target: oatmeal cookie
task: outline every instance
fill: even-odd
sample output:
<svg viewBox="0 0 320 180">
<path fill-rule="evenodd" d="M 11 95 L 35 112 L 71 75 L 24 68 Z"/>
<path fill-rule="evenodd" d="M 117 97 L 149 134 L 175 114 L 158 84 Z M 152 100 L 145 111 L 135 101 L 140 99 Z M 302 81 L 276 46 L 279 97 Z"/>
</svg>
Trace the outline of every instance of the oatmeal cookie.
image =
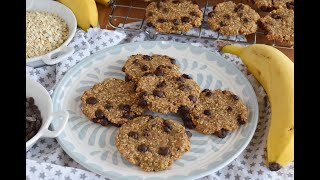
<svg viewBox="0 0 320 180">
<path fill-rule="evenodd" d="M 160 113 L 165 114 L 171 113 L 176 113 L 186 108 L 192 108 L 197 100 L 200 94 L 201 90 L 197 83 L 187 74 L 183 74 L 181 75 L 171 71 L 166 68 L 161 68 L 164 72 L 162 76 L 153 75 L 142 77 L 138 82 L 136 92 L 140 93 L 140 97 L 139 104 L 143 104 L 147 106 L 149 110 Z"/>
<path fill-rule="evenodd" d="M 267 12 L 271 11 L 275 9 L 283 8 L 294 9 L 294 0 L 250 0 L 256 7 L 263 11 Z"/>
<path fill-rule="evenodd" d="M 132 82 L 126 82 L 123 80 L 112 78 L 96 84 L 90 89 L 85 91 L 81 97 L 82 105 L 82 112 L 92 121 L 100 124 L 104 126 L 108 125 L 110 122 L 120 126 L 121 125 L 129 121 L 135 117 L 140 115 L 144 113 L 145 108 L 138 106 L 138 96 L 135 91 L 136 85 Z"/>
<path fill-rule="evenodd" d="M 258 27 L 257 22 L 260 17 L 258 13 L 249 6 L 241 3 L 237 4 L 231 1 L 221 3 L 217 4 L 213 10 L 208 15 L 208 26 L 213 30 L 217 31 L 221 34 L 229 36 L 236 35 L 248 35 L 256 32 Z"/>
<path fill-rule="evenodd" d="M 166 120 L 158 117 L 154 118 L 150 116 L 142 116 L 136 118 L 120 127 L 115 140 L 116 146 L 119 151 L 124 158 L 131 163 L 138 166 L 145 171 L 159 171 L 169 169 L 174 161 L 179 159 L 185 153 L 189 150 L 191 144 L 188 135 L 191 132 L 187 132 L 183 126 L 174 120 Z"/>
<path fill-rule="evenodd" d="M 146 75 L 149 75 L 155 72 L 159 66 L 165 66 L 172 69 L 177 71 L 178 73 L 179 67 L 176 63 L 176 60 L 168 56 L 164 55 L 153 54 L 152 56 L 140 54 L 136 54 L 129 57 L 122 69 L 126 74 L 126 80 L 129 81 L 133 80 L 132 81 L 136 82 L 142 77 Z"/>
<path fill-rule="evenodd" d="M 203 18 L 203 12 L 200 10 L 198 5 L 194 2 L 190 0 L 161 0 L 156 2 L 152 2 L 147 6 L 146 11 L 146 19 L 147 25 L 155 27 L 155 30 L 158 32 L 170 33 L 185 32 L 189 31 L 192 27 L 199 27 Z"/>
<path fill-rule="evenodd" d="M 277 41 L 286 43 L 289 45 L 293 45 L 294 43 L 294 11 L 290 9 L 285 9 L 281 8 L 276 10 L 271 11 L 268 15 L 264 17 L 259 20 L 259 26 L 263 29 L 264 29 L 266 33 L 266 37 L 270 40 L 277 40 Z"/>
<path fill-rule="evenodd" d="M 204 134 L 214 134 L 223 139 L 227 134 L 228 131 L 232 131 L 236 129 L 241 125 L 247 123 L 248 117 L 248 111 L 246 105 L 240 100 L 238 96 L 229 91 L 225 90 L 223 91 L 219 89 L 213 91 L 206 89 L 201 92 L 199 99 L 193 109 L 188 112 L 184 114 L 182 118 L 186 127 L 193 128 L 198 131 Z"/>
</svg>

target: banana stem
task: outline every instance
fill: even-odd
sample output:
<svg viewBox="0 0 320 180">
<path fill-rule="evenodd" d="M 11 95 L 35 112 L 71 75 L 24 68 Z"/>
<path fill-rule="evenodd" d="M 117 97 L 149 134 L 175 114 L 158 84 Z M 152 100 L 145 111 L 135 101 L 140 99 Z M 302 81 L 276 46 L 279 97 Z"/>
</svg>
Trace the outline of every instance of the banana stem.
<svg viewBox="0 0 320 180">
<path fill-rule="evenodd" d="M 244 48 L 245 47 L 239 46 L 231 45 L 228 45 L 224 46 L 221 50 L 221 52 L 226 53 L 234 54 L 235 55 L 240 56 L 240 55 L 242 52 Z"/>
</svg>

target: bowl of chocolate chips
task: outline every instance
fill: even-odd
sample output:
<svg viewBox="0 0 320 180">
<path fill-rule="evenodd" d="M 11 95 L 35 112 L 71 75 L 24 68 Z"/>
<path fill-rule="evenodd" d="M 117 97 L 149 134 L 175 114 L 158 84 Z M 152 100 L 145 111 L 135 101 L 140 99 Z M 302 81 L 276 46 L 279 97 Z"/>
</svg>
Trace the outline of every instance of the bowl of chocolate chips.
<svg viewBox="0 0 320 180">
<path fill-rule="evenodd" d="M 69 116 L 67 111 L 63 111 L 53 112 L 53 104 L 50 96 L 47 90 L 39 83 L 27 77 L 26 80 L 26 152 L 36 143 L 38 139 L 46 137 L 47 138 L 54 138 L 58 136 L 63 130 L 67 123 L 68 117 Z M 52 121 L 58 121 L 59 127 L 52 131 L 49 127 Z"/>
</svg>

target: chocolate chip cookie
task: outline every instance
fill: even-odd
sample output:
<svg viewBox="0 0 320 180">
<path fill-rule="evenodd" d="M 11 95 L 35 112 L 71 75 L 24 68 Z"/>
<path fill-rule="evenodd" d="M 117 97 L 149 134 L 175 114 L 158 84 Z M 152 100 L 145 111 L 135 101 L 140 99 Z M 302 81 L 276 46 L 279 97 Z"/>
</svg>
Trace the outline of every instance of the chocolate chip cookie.
<svg viewBox="0 0 320 180">
<path fill-rule="evenodd" d="M 176 113 L 184 108 L 192 108 L 197 100 L 200 94 L 201 90 L 197 83 L 187 74 L 179 74 L 174 72 L 170 72 L 170 69 L 166 68 L 160 68 L 164 72 L 162 76 L 152 75 L 143 77 L 138 81 L 136 91 L 140 93 L 140 97 L 139 104 L 147 106 L 149 110 L 160 113 L 165 114 L 171 113 Z"/>
<path fill-rule="evenodd" d="M 283 8 L 294 9 L 294 0 L 250 0 L 256 7 L 263 11 L 267 12 L 271 11 L 275 9 Z"/>
<path fill-rule="evenodd" d="M 158 67 L 167 67 L 177 71 L 179 70 L 179 66 L 177 65 L 176 60 L 168 56 L 164 55 L 153 54 L 152 56 L 140 54 L 136 54 L 129 57 L 122 69 L 126 74 L 126 80 L 129 81 L 133 80 L 131 81 L 137 82 L 141 77 L 149 75 L 155 73 L 159 73 L 160 70 L 157 70 Z"/>
<path fill-rule="evenodd" d="M 217 4 L 213 10 L 208 15 L 208 26 L 213 30 L 217 31 L 221 34 L 229 36 L 236 35 L 246 35 L 251 34 L 256 32 L 258 27 L 257 22 L 260 17 L 258 13 L 249 6 L 241 3 L 236 4 L 231 1 L 221 3 Z"/>
<path fill-rule="evenodd" d="M 186 127 L 193 128 L 198 131 L 204 134 L 214 134 L 223 139 L 227 134 L 227 132 L 232 131 L 236 129 L 241 125 L 247 123 L 248 117 L 248 111 L 245 105 L 238 96 L 229 91 L 225 90 L 223 91 L 219 89 L 213 91 L 206 89 L 201 92 L 199 99 L 195 104 L 194 108 L 185 113 L 182 118 Z"/>
<path fill-rule="evenodd" d="M 259 20 L 259 26 L 263 29 L 264 29 L 266 33 L 266 37 L 270 40 L 276 40 L 280 42 L 283 42 L 289 45 L 293 45 L 294 43 L 294 11 L 290 9 L 286 9 L 283 8 L 271 11 L 268 15 L 264 17 Z"/>
<path fill-rule="evenodd" d="M 194 2 L 190 0 L 160 0 L 156 2 L 151 2 L 146 8 L 146 21 L 148 26 L 153 26 L 157 32 L 172 33 L 183 32 L 188 32 L 191 28 L 195 27 L 199 27 L 203 18 L 203 12 L 200 10 L 198 5 Z"/>
<path fill-rule="evenodd" d="M 188 137 L 189 132 L 187 132 L 183 126 L 174 120 L 167 120 L 157 117 L 154 118 L 150 116 L 142 116 L 136 118 L 121 126 L 119 129 L 115 140 L 116 146 L 119 151 L 124 158 L 131 163 L 138 166 L 145 171 L 159 171 L 169 169 L 174 161 L 180 158 L 185 152 L 189 151 L 191 143 Z"/>
<path fill-rule="evenodd" d="M 145 108 L 138 106 L 138 96 L 135 91 L 136 85 L 132 82 L 126 82 L 123 80 L 113 78 L 111 79 L 107 79 L 100 83 L 95 84 L 93 87 L 85 91 L 81 97 L 82 105 L 82 112 L 92 121 L 100 124 L 106 127 L 110 122 L 116 125 L 121 125 L 144 113 Z"/>
</svg>

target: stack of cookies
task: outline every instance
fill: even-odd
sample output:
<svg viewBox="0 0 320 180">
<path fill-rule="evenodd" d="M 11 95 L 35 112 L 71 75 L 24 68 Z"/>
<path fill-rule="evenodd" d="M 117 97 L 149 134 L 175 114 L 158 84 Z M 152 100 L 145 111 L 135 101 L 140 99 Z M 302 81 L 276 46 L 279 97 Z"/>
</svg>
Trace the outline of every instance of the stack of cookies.
<svg viewBox="0 0 320 180">
<path fill-rule="evenodd" d="M 119 128 L 118 133 L 115 140 L 117 148 L 123 157 L 131 163 L 138 166 L 145 171 L 160 171 L 170 168 L 173 162 L 178 159 L 190 149 L 191 144 L 190 141 L 191 133 L 184 128 L 194 129 L 199 132 L 205 134 L 213 134 L 220 138 L 224 138 L 228 133 L 236 129 L 241 125 L 246 123 L 248 119 L 248 112 L 247 108 L 238 96 L 229 91 L 217 89 L 213 91 L 208 89 L 201 90 L 199 86 L 189 75 L 181 73 L 176 60 L 168 56 L 155 54 L 151 56 L 147 55 L 137 54 L 129 57 L 121 70 L 126 73 L 125 80 L 112 78 L 96 84 L 91 88 L 85 91 L 81 97 L 82 103 L 82 111 L 90 120 L 103 126 L 113 125 Z M 163 118 L 150 116 L 144 113 L 148 110 L 157 113 L 164 114 L 173 113 L 179 115 L 183 121 L 183 125 L 173 120 L 168 120 Z"/>
<path fill-rule="evenodd" d="M 259 14 L 250 6 L 242 3 L 235 3 L 232 1 L 226 1 L 215 5 L 212 11 L 208 13 L 208 18 L 207 22 L 209 28 L 222 34 L 227 36 L 240 35 L 249 35 L 257 32 L 258 26 L 265 32 L 266 36 L 269 40 L 275 40 L 290 45 L 294 45 L 294 0 L 248 0 L 251 2 L 261 11 L 271 11 L 269 14 L 261 18 Z M 146 14 L 145 14 L 147 25 L 151 27 L 154 27 L 157 32 L 168 33 L 173 33 L 186 32 L 190 30 L 194 27 L 200 27 L 203 22 L 203 13 L 196 1 L 188 0 L 160 0 L 151 2 L 149 0 L 145 0 L 149 3 L 146 9 Z"/>
</svg>

